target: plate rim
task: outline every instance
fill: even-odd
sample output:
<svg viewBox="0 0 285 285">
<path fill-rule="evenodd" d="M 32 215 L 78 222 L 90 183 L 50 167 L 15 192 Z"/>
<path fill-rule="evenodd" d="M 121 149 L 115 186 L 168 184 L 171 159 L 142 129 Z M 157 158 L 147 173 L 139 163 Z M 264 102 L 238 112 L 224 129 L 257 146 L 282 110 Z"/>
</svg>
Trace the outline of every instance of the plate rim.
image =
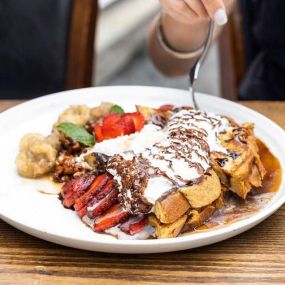
<svg viewBox="0 0 285 285">
<path fill-rule="evenodd" d="M 165 239 L 135 240 L 117 240 L 119 239 L 106 240 L 99 238 L 93 241 L 81 239 L 75 239 L 64 235 L 52 233 L 31 227 L 5 216 L 2 212 L 0 207 L 0 218 L 13 226 L 17 228 L 23 227 L 28 229 L 31 231 L 20 229 L 20 230 L 34 236 L 38 235 L 30 233 L 36 231 L 39 235 L 46 234 L 55 238 L 68 240 L 71 241 L 94 243 L 99 245 L 134 246 L 139 246 L 172 245 L 178 243 L 190 243 L 193 241 L 215 238 L 222 236 L 226 234 L 233 233 L 245 228 L 254 226 L 262 221 L 279 209 L 285 202 L 285 193 L 274 201 L 269 203 L 265 208 L 253 215 L 245 219 L 240 220 L 220 228 L 216 228 L 208 231 L 195 233 L 185 236 L 173 238 Z M 25 108 L 31 104 L 42 101 L 49 100 L 58 95 L 69 93 L 74 94 L 88 90 L 127 88 L 130 89 L 156 89 L 163 90 L 167 89 L 176 92 L 186 93 L 187 90 L 160 87 L 146 86 L 141 86 L 137 85 L 133 86 L 126 86 L 105 86 L 84 88 L 59 92 L 32 99 L 15 106 L 4 111 L 0 115 L 0 119 L 19 109 Z M 282 132 L 285 139 L 285 131 L 276 123 L 258 112 L 240 104 L 239 103 L 230 101 L 223 98 L 211 96 L 211 95 L 203 93 L 199 93 L 198 99 L 200 95 L 201 95 L 212 100 L 232 105 L 240 109 L 251 113 L 258 118 L 265 120 L 269 123 L 272 124 Z M 282 180 L 283 182 L 284 169 L 282 169 Z M 42 239 L 49 240 L 44 238 L 40 237 Z"/>
</svg>

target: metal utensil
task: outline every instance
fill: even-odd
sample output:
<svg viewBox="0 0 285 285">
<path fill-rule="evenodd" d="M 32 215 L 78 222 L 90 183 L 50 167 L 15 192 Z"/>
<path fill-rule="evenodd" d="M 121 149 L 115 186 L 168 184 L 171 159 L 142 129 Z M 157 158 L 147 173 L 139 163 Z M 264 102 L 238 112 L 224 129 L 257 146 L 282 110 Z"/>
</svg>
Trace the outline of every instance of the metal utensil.
<svg viewBox="0 0 285 285">
<path fill-rule="evenodd" d="M 197 81 L 201 65 L 202 65 L 205 59 L 212 42 L 214 31 L 215 26 L 214 21 L 210 20 L 210 24 L 209 31 L 205 45 L 202 53 L 195 64 L 191 69 L 189 73 L 189 79 L 190 83 L 189 90 L 191 94 L 193 105 L 196 110 L 200 109 L 199 108 L 195 98 L 195 89 L 196 81 Z"/>
</svg>

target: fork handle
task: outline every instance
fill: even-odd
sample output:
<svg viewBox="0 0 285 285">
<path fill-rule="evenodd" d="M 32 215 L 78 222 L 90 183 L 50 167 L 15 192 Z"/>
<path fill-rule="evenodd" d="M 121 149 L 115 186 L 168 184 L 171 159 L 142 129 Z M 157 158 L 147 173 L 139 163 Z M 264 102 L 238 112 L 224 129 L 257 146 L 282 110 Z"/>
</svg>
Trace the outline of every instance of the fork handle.
<svg viewBox="0 0 285 285">
<path fill-rule="evenodd" d="M 215 25 L 214 21 L 210 20 L 210 25 L 208 34 L 204 47 L 203 51 L 199 58 L 197 60 L 193 67 L 191 69 L 189 73 L 189 77 L 190 85 L 189 87 L 191 95 L 194 108 L 197 110 L 199 109 L 195 96 L 195 89 L 196 81 L 197 81 L 201 65 L 202 65 L 206 57 L 212 42 L 214 33 Z"/>
</svg>

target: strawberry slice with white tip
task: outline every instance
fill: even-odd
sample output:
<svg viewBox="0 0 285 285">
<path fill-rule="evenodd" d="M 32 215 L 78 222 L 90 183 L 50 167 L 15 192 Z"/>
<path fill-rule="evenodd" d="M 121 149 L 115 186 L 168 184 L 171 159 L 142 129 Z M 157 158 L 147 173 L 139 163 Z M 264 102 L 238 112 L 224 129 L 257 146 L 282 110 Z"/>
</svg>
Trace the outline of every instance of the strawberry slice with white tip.
<svg viewBox="0 0 285 285">
<path fill-rule="evenodd" d="M 93 219 L 101 215 L 102 214 L 112 206 L 118 202 L 118 195 L 119 193 L 117 189 L 112 189 L 106 197 L 93 204 L 88 207 L 87 208 L 87 216 L 91 219 Z"/>
<path fill-rule="evenodd" d="M 84 194 L 92 183 L 94 181 L 95 177 L 94 175 L 87 175 L 89 176 L 85 176 L 79 177 L 68 182 L 64 184 L 61 190 L 61 195 L 63 199 L 63 204 L 66 208 L 70 208 L 75 202 L 76 198 L 77 199 Z"/>
<path fill-rule="evenodd" d="M 96 232 L 102 232 L 105 230 L 113 227 L 124 222 L 130 216 L 129 212 L 121 208 L 120 204 L 116 204 L 113 206 L 102 215 L 96 219 L 94 223 L 93 230 Z"/>
<path fill-rule="evenodd" d="M 146 215 L 138 215 L 140 216 L 136 216 L 132 217 L 120 226 L 120 230 L 129 235 L 134 235 L 142 231 L 148 223 L 148 219 Z"/>
<path fill-rule="evenodd" d="M 79 211 L 91 201 L 96 195 L 97 194 L 104 188 L 107 183 L 111 178 L 106 174 L 102 174 L 104 175 L 97 176 L 96 178 L 90 186 L 87 192 L 86 192 L 80 197 L 75 201 L 74 207 L 76 211 Z"/>
</svg>

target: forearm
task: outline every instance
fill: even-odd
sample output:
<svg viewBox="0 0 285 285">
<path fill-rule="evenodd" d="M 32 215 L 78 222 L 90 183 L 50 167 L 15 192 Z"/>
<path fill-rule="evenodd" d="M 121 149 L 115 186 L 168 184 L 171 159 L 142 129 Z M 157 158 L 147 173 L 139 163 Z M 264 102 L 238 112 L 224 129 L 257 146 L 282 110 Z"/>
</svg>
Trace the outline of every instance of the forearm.
<svg viewBox="0 0 285 285">
<path fill-rule="evenodd" d="M 166 44 L 174 50 L 182 52 L 189 52 L 194 51 L 202 47 L 206 39 L 209 27 L 209 21 L 204 19 L 199 21 L 195 24 L 187 25 L 177 22 L 172 18 L 166 14 L 162 14 L 161 23 L 163 33 Z M 185 59 L 178 59 L 169 54 L 161 45 L 157 37 L 156 32 L 157 19 L 152 23 L 149 38 L 149 54 L 157 68 L 164 74 L 170 76 L 177 76 L 186 74 L 195 62 L 197 58 Z"/>
<path fill-rule="evenodd" d="M 165 44 L 171 49 L 179 52 L 190 53 L 197 50 L 204 45 L 209 29 L 209 17 L 200 17 L 192 16 L 191 21 L 187 23 L 180 21 L 179 16 L 174 17 L 164 12 L 161 17 L 161 31 L 162 31 Z M 168 76 L 178 76 L 187 74 L 192 66 L 196 63 L 197 57 L 191 57 L 187 59 L 179 59 L 165 49 L 158 39 L 156 32 L 157 18 L 151 26 L 149 37 L 149 53 L 153 62 L 162 73 Z M 235 0 L 225 0 L 225 8 L 228 14 L 231 12 L 234 6 Z M 218 37 L 221 31 L 221 27 L 217 26 L 215 33 L 214 38 Z"/>
</svg>

